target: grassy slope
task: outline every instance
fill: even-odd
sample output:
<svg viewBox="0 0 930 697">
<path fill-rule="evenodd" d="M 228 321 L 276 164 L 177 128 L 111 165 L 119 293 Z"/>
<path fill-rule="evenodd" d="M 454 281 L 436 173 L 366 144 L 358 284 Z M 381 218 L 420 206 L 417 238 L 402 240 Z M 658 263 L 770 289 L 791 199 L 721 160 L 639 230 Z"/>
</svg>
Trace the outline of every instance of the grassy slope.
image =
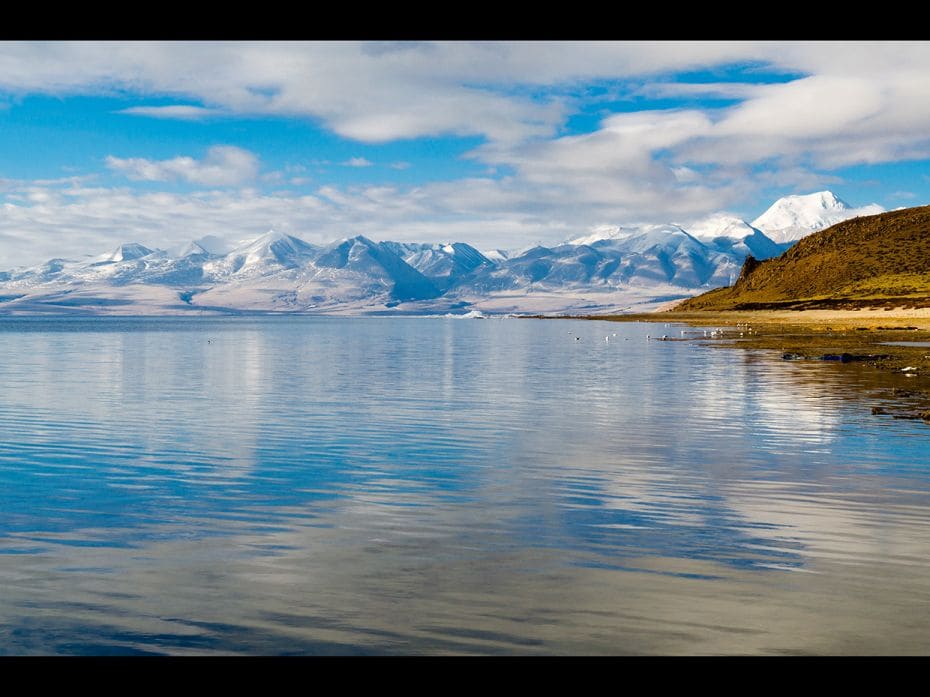
<svg viewBox="0 0 930 697">
<path fill-rule="evenodd" d="M 930 205 L 849 220 L 804 238 L 778 258 L 747 265 L 735 286 L 715 290 L 685 301 L 674 308 L 676 312 L 773 309 L 851 309 L 867 307 L 930 307 Z"/>
</svg>

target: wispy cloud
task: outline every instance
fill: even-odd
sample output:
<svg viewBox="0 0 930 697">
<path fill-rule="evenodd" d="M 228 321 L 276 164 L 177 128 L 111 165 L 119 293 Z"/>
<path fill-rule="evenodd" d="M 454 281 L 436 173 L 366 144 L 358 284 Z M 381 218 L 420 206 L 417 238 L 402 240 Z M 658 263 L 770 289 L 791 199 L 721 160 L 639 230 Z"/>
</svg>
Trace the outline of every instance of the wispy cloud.
<svg viewBox="0 0 930 697">
<path fill-rule="evenodd" d="M 363 157 L 353 157 L 341 163 L 344 166 L 358 168 L 369 167 L 373 165 L 373 163 L 367 159 Z"/>
<path fill-rule="evenodd" d="M 166 105 L 164 106 L 139 106 L 127 108 L 119 111 L 118 113 L 164 119 L 191 120 L 200 120 L 223 113 L 220 110 L 191 105 Z"/>
<path fill-rule="evenodd" d="M 700 83 L 678 82 L 657 82 L 643 84 L 634 94 L 655 98 L 682 97 L 706 97 L 730 99 L 745 99 L 757 96 L 762 86 L 758 84 L 732 82 Z"/>
<path fill-rule="evenodd" d="M 107 167 L 135 181 L 169 181 L 180 180 L 195 184 L 209 186 L 232 186 L 241 184 L 255 179 L 258 171 L 258 159 L 252 152 L 233 146 L 212 146 L 201 161 L 187 156 L 181 156 L 165 160 L 151 160 L 143 158 L 119 158 L 111 155 L 106 158 Z"/>
</svg>

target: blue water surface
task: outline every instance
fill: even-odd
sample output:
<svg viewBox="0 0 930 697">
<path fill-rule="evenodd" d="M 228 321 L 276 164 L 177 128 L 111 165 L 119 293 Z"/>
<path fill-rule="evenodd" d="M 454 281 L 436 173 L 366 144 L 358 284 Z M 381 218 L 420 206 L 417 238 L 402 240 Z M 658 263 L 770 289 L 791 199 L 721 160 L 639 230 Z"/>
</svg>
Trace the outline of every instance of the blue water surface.
<svg viewBox="0 0 930 697">
<path fill-rule="evenodd" d="M 768 352 L 712 348 L 684 326 L 571 320 L 287 317 L 3 318 L 0 328 L 0 654 L 368 654 L 479 653 L 559 654 L 924 653 L 930 648 L 930 426 L 870 415 L 890 391 L 864 366 L 788 363 Z"/>
</svg>

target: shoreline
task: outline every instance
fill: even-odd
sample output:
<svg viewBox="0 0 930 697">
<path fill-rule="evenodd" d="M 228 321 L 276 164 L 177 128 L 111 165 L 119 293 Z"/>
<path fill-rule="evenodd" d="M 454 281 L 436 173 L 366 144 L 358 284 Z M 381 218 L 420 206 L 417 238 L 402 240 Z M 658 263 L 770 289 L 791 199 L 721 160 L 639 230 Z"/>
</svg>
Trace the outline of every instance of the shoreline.
<svg viewBox="0 0 930 697">
<path fill-rule="evenodd" d="M 869 370 L 874 375 L 883 405 L 870 405 L 874 415 L 888 415 L 894 418 L 920 420 L 930 425 L 930 308 L 902 309 L 892 310 L 713 311 L 701 312 L 677 312 L 673 310 L 629 315 L 579 316 L 573 319 L 631 322 L 672 323 L 718 328 L 715 336 L 668 339 L 678 341 L 699 341 L 708 346 L 729 350 L 752 349 L 779 352 L 786 363 L 800 360 L 832 364 L 851 364 Z M 863 396 L 860 401 L 875 401 L 873 395 Z M 903 346 L 887 342 L 906 342 Z"/>
</svg>

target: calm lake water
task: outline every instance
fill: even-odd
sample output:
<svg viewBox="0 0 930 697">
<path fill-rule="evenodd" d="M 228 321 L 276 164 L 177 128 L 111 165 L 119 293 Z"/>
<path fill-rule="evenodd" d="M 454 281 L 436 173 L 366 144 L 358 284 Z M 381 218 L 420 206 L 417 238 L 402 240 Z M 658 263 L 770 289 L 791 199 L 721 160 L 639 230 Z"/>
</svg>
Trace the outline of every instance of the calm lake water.
<svg viewBox="0 0 930 697">
<path fill-rule="evenodd" d="M 79 319 L 3 318 L 0 333 L 0 653 L 11 654 L 421 654 L 546 654 L 930 653 L 930 426 L 870 415 L 889 385 L 863 366 L 782 361 L 778 353 L 712 348 L 695 341 L 646 341 L 646 334 L 680 336 L 681 327 L 580 321 L 263 317 L 259 318 Z"/>
</svg>

